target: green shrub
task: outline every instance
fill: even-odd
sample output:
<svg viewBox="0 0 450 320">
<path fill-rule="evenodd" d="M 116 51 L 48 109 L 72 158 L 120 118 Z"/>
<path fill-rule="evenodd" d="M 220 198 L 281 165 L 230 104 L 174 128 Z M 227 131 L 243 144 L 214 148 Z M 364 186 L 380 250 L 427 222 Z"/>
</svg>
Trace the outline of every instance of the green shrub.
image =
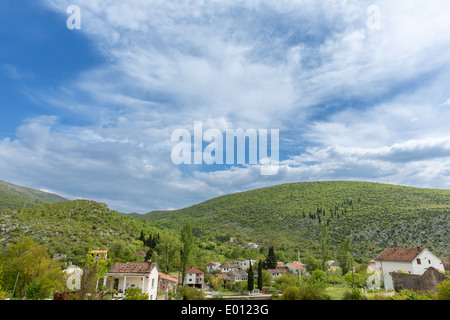
<svg viewBox="0 0 450 320">
<path fill-rule="evenodd" d="M 354 289 L 350 291 L 347 291 L 344 293 L 343 300 L 367 300 L 367 296 L 360 291 L 362 290 Z"/>
</svg>

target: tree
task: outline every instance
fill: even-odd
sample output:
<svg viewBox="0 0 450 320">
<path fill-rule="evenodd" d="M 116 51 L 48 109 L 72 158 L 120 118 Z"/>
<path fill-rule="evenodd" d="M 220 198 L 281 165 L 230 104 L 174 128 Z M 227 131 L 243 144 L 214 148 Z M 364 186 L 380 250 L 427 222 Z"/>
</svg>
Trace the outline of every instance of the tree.
<svg viewBox="0 0 450 320">
<path fill-rule="evenodd" d="M 342 275 L 344 275 L 349 272 L 351 268 L 350 253 L 351 245 L 351 241 L 350 237 L 347 237 L 338 252 L 337 259 L 337 260 L 342 271 Z"/>
<path fill-rule="evenodd" d="M 161 271 L 165 273 L 169 273 L 172 269 L 175 264 L 179 262 L 180 257 L 179 252 L 181 248 L 181 244 L 178 238 L 172 236 L 172 234 L 167 232 L 168 233 L 163 233 L 161 238 L 158 244 L 156 245 L 155 250 L 157 253 L 158 265 Z"/>
<path fill-rule="evenodd" d="M 13 292 L 15 297 L 23 297 L 31 293 L 30 299 L 42 299 L 51 296 L 54 291 L 62 291 L 65 285 L 64 274 L 59 264 L 48 255 L 46 248 L 37 244 L 30 238 L 26 237 L 22 237 L 9 246 L 6 253 L 0 255 L 0 261 L 3 266 L 3 273 L 2 282 L 5 290 Z"/>
<path fill-rule="evenodd" d="M 143 242 L 145 245 L 145 237 L 143 232 L 142 230 L 140 236 L 139 240 Z"/>
<path fill-rule="evenodd" d="M 180 237 L 181 245 L 180 258 L 181 262 L 182 284 L 184 284 L 188 265 L 190 256 L 194 247 L 194 240 L 192 232 L 192 228 L 188 222 L 186 225 L 182 227 Z"/>
<path fill-rule="evenodd" d="M 259 260 L 258 267 L 258 273 L 257 286 L 260 291 L 262 291 L 263 285 L 263 281 L 262 266 L 262 262 L 263 261 Z"/>
<path fill-rule="evenodd" d="M 277 259 L 274 250 L 273 246 L 270 246 L 269 248 L 268 255 L 265 261 L 265 269 L 276 269 L 277 267 Z"/>
<path fill-rule="evenodd" d="M 108 271 L 111 260 L 110 258 L 106 259 L 105 260 L 103 256 L 99 258 L 94 257 L 91 253 L 90 248 L 84 259 L 80 260 L 83 264 L 83 273 L 81 278 L 79 299 L 84 300 L 88 295 L 86 294 L 90 293 L 89 298 L 94 300 L 96 297 L 96 292 L 98 285 L 99 279 L 103 278 Z"/>
<path fill-rule="evenodd" d="M 330 241 L 331 241 L 330 236 L 328 232 L 328 229 L 325 225 L 322 230 L 322 232 L 319 236 L 319 245 L 322 261 L 322 270 L 326 272 L 326 263 L 329 257 Z"/>
<path fill-rule="evenodd" d="M 248 291 L 250 292 L 254 290 L 254 277 L 252 267 L 251 260 L 248 261 L 250 261 L 250 265 L 248 271 L 248 282 L 247 280 L 248 286 Z"/>
</svg>

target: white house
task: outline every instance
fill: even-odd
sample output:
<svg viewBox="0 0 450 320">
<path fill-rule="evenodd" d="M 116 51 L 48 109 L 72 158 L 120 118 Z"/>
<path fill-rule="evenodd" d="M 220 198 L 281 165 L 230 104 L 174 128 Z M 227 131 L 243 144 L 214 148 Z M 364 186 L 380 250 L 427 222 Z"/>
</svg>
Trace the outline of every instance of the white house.
<svg viewBox="0 0 450 320">
<path fill-rule="evenodd" d="M 204 280 L 204 272 L 200 270 L 193 267 L 189 267 L 186 273 L 185 284 L 188 285 L 196 287 L 203 288 Z"/>
<path fill-rule="evenodd" d="M 384 285 L 386 289 L 394 289 L 392 278 L 390 274 L 391 272 L 400 271 L 405 271 L 414 274 L 422 275 L 429 267 L 433 267 L 438 270 L 444 271 L 443 263 L 442 260 L 425 248 L 402 248 L 397 247 L 393 248 L 386 248 L 379 256 L 375 258 L 375 266 L 380 268 Z"/>
<path fill-rule="evenodd" d="M 236 271 L 231 271 L 227 273 L 227 276 L 229 280 L 233 284 L 237 282 L 246 281 L 248 280 L 248 273 L 243 270 L 234 270 Z"/>
<path fill-rule="evenodd" d="M 273 278 L 276 278 L 285 275 L 287 271 L 287 268 L 278 268 L 276 269 L 268 269 L 267 271 L 271 274 Z"/>
<path fill-rule="evenodd" d="M 113 288 L 119 292 L 119 297 L 123 297 L 123 294 L 127 289 L 135 287 L 140 288 L 149 295 L 149 300 L 156 300 L 157 297 L 158 281 L 159 274 L 156 262 L 146 261 L 148 262 L 137 262 L 117 263 L 105 274 L 104 285 L 110 288 Z"/>
<path fill-rule="evenodd" d="M 250 267 L 250 263 L 253 265 L 251 266 L 256 265 L 254 264 L 258 262 L 256 260 L 252 260 L 248 259 L 250 260 L 234 261 L 234 265 L 239 269 L 246 270 Z"/>
<path fill-rule="evenodd" d="M 232 264 L 231 265 L 227 263 L 223 264 L 221 264 L 218 268 L 222 273 L 226 273 L 228 272 L 237 270 L 239 268 L 236 265 Z"/>
<path fill-rule="evenodd" d="M 219 269 L 219 266 L 222 265 L 218 262 L 212 261 L 210 262 L 206 265 L 206 267 L 208 272 L 213 272 Z"/>
</svg>

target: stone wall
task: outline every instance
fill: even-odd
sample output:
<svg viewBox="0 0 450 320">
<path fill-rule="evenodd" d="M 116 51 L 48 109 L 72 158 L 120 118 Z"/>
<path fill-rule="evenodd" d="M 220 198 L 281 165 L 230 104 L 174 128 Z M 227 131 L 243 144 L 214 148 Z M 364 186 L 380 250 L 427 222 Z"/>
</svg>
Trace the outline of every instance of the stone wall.
<svg viewBox="0 0 450 320">
<path fill-rule="evenodd" d="M 437 284 L 445 280 L 450 278 L 446 276 L 443 273 L 432 267 L 429 267 L 423 275 L 409 274 L 410 273 L 392 272 L 390 273 L 392 277 L 394 287 L 396 291 L 404 290 L 423 291 L 423 292 L 430 291 L 437 291 Z"/>
</svg>

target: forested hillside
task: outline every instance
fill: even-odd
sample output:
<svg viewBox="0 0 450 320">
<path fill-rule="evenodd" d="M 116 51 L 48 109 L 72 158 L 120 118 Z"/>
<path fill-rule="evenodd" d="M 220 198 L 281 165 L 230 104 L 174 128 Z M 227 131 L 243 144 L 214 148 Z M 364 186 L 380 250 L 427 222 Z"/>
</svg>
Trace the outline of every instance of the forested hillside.
<svg viewBox="0 0 450 320">
<path fill-rule="evenodd" d="M 450 211 L 450 190 L 425 189 L 366 182 L 310 182 L 288 184 L 222 196 L 187 208 L 171 211 L 158 211 L 139 216 L 139 218 L 158 223 L 169 228 L 178 228 L 188 221 L 193 225 L 193 230 L 198 237 L 210 232 L 243 237 L 249 241 L 265 244 L 274 244 L 279 247 L 301 248 L 304 252 L 317 252 L 318 247 L 317 238 L 322 228 L 326 226 L 331 234 L 332 246 L 336 248 L 341 245 L 347 236 L 351 237 L 355 253 L 365 258 L 373 258 L 387 246 L 419 246 L 426 247 L 439 256 L 446 257 L 450 251 L 449 243 Z"/>
<path fill-rule="evenodd" d="M 73 200 L 43 205 L 36 207 L 13 210 L 0 210 L 0 250 L 4 249 L 17 238 L 23 236 L 28 236 L 39 243 L 43 244 L 48 248 L 51 255 L 55 253 L 63 253 L 68 255 L 68 259 L 76 261 L 83 257 L 91 249 L 111 249 L 118 246 L 125 247 L 133 243 L 139 236 L 142 231 L 147 235 L 156 234 L 161 230 L 152 226 L 147 222 L 138 220 L 108 208 L 106 204 L 85 200 Z"/>
</svg>

